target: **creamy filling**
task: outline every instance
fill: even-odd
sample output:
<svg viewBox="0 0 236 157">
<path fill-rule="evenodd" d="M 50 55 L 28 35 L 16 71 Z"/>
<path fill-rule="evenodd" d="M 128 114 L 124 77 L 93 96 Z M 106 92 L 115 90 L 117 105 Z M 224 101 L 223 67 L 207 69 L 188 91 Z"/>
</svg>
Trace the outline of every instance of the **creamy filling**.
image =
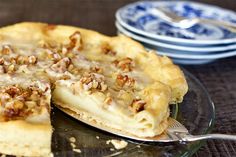
<svg viewBox="0 0 236 157">
<path fill-rule="evenodd" d="M 78 94 L 74 95 L 69 89 L 61 86 L 57 86 L 53 92 L 53 100 L 57 105 L 57 102 L 59 102 L 58 104 L 66 104 L 65 106 L 72 110 L 80 111 L 82 112 L 84 111 L 90 114 L 88 115 L 94 118 L 94 120 L 99 120 L 107 126 L 108 126 L 125 131 L 129 132 L 138 136 L 154 136 L 157 132 L 159 133 L 163 131 L 163 127 L 160 126 L 160 124 L 156 124 L 155 116 L 154 118 L 150 113 L 146 112 L 148 111 L 143 111 L 139 113 L 134 116 L 130 116 L 122 112 L 122 108 L 121 108 L 116 104 L 111 104 L 106 108 L 103 107 L 104 103 L 92 95 L 88 95 L 88 94 L 82 92 Z M 166 113 L 163 118 L 164 121 L 168 116 L 168 113 Z"/>
</svg>

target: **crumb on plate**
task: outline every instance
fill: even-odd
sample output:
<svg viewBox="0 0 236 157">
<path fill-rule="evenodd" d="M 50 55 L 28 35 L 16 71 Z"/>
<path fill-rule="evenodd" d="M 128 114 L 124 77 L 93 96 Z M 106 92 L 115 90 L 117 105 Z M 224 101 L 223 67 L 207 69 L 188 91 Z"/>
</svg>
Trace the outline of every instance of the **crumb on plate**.
<svg viewBox="0 0 236 157">
<path fill-rule="evenodd" d="M 125 148 L 128 144 L 126 141 L 122 140 L 119 140 L 114 139 L 106 141 L 106 144 L 108 144 L 112 143 L 115 148 L 117 149 L 121 149 Z"/>
<path fill-rule="evenodd" d="M 76 138 L 74 137 L 70 137 L 69 140 L 70 142 L 75 143 L 76 142 Z"/>
<path fill-rule="evenodd" d="M 81 153 L 81 150 L 79 149 L 73 149 L 74 152 Z"/>
</svg>

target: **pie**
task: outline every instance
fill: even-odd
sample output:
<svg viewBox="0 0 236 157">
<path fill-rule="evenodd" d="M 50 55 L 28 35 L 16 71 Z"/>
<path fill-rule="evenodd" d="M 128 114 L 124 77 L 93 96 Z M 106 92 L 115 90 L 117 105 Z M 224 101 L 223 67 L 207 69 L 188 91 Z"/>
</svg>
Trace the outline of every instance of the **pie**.
<svg viewBox="0 0 236 157">
<path fill-rule="evenodd" d="M 147 52 L 141 45 L 127 37 L 120 35 L 116 37 L 108 37 L 93 31 L 69 26 L 25 22 L 6 27 L 0 29 L 0 108 L 0 153 L 13 155 L 34 156 L 49 156 L 51 152 L 51 145 L 52 127 L 50 123 L 50 118 L 51 102 L 60 108 L 68 110 L 76 114 L 82 119 L 89 122 L 98 123 L 104 126 L 119 130 L 128 134 L 132 134 L 139 137 L 150 137 L 161 134 L 168 126 L 167 118 L 169 117 L 169 104 L 180 103 L 189 88 L 183 73 L 178 66 L 174 65 L 168 57 L 157 56 L 154 52 Z"/>
</svg>

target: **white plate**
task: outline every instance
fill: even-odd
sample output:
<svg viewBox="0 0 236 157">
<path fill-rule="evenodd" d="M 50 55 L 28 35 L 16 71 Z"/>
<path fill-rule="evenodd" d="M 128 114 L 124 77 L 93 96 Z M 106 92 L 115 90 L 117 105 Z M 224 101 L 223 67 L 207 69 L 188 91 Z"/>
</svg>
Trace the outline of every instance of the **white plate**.
<svg viewBox="0 0 236 157">
<path fill-rule="evenodd" d="M 221 8 L 215 6 L 198 3 L 194 2 L 182 1 L 163 1 L 159 2 L 155 1 L 145 1 L 141 2 L 138 2 L 127 5 L 119 9 L 116 13 L 116 17 L 121 25 L 129 30 L 139 34 L 144 35 L 151 38 L 164 41 L 169 41 L 177 43 L 182 43 L 194 45 L 204 45 L 223 44 L 236 43 L 236 34 L 218 26 L 203 24 L 198 24 L 191 28 L 187 29 L 182 29 L 176 28 L 167 24 L 161 19 L 155 16 L 150 15 L 147 10 L 150 8 L 161 7 L 180 15 L 190 18 L 193 17 L 209 18 L 210 19 L 221 20 L 235 24 L 236 24 L 236 13 L 232 11 Z"/>
<path fill-rule="evenodd" d="M 159 51 L 158 50 L 158 54 L 167 56 L 175 58 L 184 59 L 188 59 L 203 60 L 209 60 L 218 59 L 225 58 L 229 57 L 236 56 L 236 51 L 231 51 L 226 53 L 218 54 L 204 55 L 200 55 L 184 54 L 176 54 L 167 52 Z"/>
<path fill-rule="evenodd" d="M 217 59 L 231 57 L 236 55 L 236 50 L 232 51 L 224 52 L 226 53 L 209 54 L 196 54 L 188 53 L 190 54 L 182 53 L 177 53 L 165 52 L 158 50 L 158 54 L 163 55 L 165 55 L 171 57 L 185 59 L 195 59 L 204 60 Z M 142 38 L 127 31 L 122 31 L 124 30 L 119 29 L 123 34 L 132 38 L 139 41 L 144 42 L 142 43 L 152 44 L 153 41 L 151 41 L 148 39 Z M 119 26 L 116 22 L 116 26 L 119 27 Z"/>
<path fill-rule="evenodd" d="M 199 60 L 185 59 L 179 59 L 171 58 L 175 64 L 190 65 L 196 65 L 207 64 L 212 62 L 216 60 Z"/>
<path fill-rule="evenodd" d="M 159 47 L 175 50 L 184 51 L 188 51 L 187 53 L 192 52 L 196 54 L 197 53 L 212 53 L 219 52 L 223 51 L 236 50 L 236 43 L 234 44 L 223 46 L 219 46 L 201 47 L 193 47 L 187 46 L 175 45 L 162 42 L 156 41 L 158 40 L 153 40 L 149 38 L 146 38 L 142 36 L 140 36 L 127 30 L 119 24 L 118 20 L 116 23 L 116 25 L 117 29 L 121 32 L 141 42 L 145 42 L 144 43 L 153 45 Z"/>
</svg>

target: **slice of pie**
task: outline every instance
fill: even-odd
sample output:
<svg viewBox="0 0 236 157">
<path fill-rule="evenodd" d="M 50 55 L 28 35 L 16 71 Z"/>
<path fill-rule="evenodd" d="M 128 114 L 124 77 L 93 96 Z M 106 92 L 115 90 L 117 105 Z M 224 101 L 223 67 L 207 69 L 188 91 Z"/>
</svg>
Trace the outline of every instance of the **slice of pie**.
<svg viewBox="0 0 236 157">
<path fill-rule="evenodd" d="M 49 84 L 40 80 L 40 81 L 32 77 L 21 75 L 16 74 L 12 75 L 6 74 L 1 74 L 0 81 L 0 152 L 6 154 L 14 155 L 35 156 L 49 156 L 51 152 L 51 140 L 52 128 L 50 122 L 50 88 Z"/>
<path fill-rule="evenodd" d="M 61 109 L 73 112 L 84 121 L 94 123 L 141 137 L 149 137 L 161 134 L 168 126 L 167 119 L 169 116 L 169 104 L 177 103 L 181 102 L 188 89 L 186 81 L 182 72 L 169 58 L 158 56 L 153 52 L 148 52 L 138 43 L 122 35 L 115 37 L 107 37 L 96 32 L 75 27 L 37 23 L 22 23 L 0 29 L 0 56 L 1 94 L 9 95 L 7 99 L 1 97 L 0 120 L 0 152 L 8 154 L 30 156 L 45 156 L 50 153 L 50 143 L 52 130 L 50 123 L 50 94 L 55 105 Z M 8 93 L 10 89 L 17 89 L 12 93 Z M 27 93 L 23 98 L 21 93 Z M 19 132 L 19 134 L 13 134 L 14 131 Z M 33 96 L 36 92 L 38 96 Z M 13 131 L 8 131 L 14 128 Z M 24 136 L 17 136 L 20 134 Z"/>
</svg>

